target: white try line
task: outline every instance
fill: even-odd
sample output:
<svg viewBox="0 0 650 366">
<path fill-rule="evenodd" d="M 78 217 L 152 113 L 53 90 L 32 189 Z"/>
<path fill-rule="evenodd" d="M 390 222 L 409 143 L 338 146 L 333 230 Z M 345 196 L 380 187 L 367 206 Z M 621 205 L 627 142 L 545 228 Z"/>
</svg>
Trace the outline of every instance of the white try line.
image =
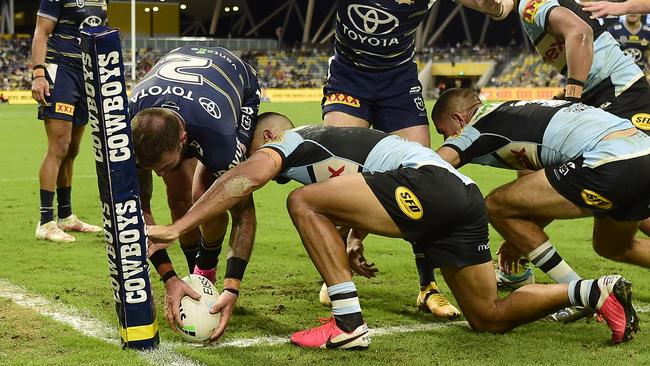
<svg viewBox="0 0 650 366">
<path fill-rule="evenodd" d="M 10 283 L 6 280 L 0 278 L 0 297 L 10 299 L 19 305 L 51 318 L 61 323 L 67 324 L 83 334 L 117 346 L 119 345 L 117 330 L 102 321 L 94 318 L 86 312 L 79 311 L 73 307 L 51 301 L 38 295 L 30 294 L 23 288 Z M 218 344 L 200 345 L 177 342 L 161 342 L 160 347 L 154 350 L 139 352 L 145 359 L 154 365 L 190 366 L 201 365 L 175 352 L 174 349 L 178 347 L 234 348 L 244 348 L 256 346 L 271 346 L 289 343 L 289 335 L 285 336 L 267 336 L 227 340 Z M 468 323 L 464 321 L 454 321 L 454 322 L 418 324 L 399 326 L 393 326 L 377 328 L 370 328 L 371 336 L 380 336 L 407 333 L 440 330 L 456 326 L 468 327 Z M 650 313 L 650 304 L 638 303 L 635 307 L 638 313 Z"/>
<path fill-rule="evenodd" d="M 4 279 L 0 279 L 0 297 L 9 299 L 19 305 L 51 318 L 56 321 L 70 326 L 84 335 L 98 339 L 115 346 L 119 346 L 118 335 L 116 328 L 109 325 L 102 321 L 92 317 L 89 313 L 81 311 L 73 307 L 51 301 L 41 296 L 29 293 L 23 288 L 10 283 Z M 194 366 L 202 365 L 175 352 L 172 345 L 168 343 L 162 343 L 157 349 L 148 351 L 138 352 L 142 357 L 153 365 Z"/>
</svg>

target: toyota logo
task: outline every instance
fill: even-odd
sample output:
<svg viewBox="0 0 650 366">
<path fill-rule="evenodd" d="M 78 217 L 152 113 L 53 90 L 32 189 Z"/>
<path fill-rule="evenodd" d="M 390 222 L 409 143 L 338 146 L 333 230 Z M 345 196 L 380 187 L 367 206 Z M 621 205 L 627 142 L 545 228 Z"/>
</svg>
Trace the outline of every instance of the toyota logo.
<svg viewBox="0 0 650 366">
<path fill-rule="evenodd" d="M 624 50 L 624 54 L 625 54 L 633 58 L 635 62 L 640 62 L 643 56 L 641 50 L 634 48 L 628 48 Z"/>
<path fill-rule="evenodd" d="M 221 117 L 221 113 L 220 109 L 217 104 L 213 101 L 205 97 L 200 97 L 199 100 L 200 105 L 202 106 L 204 110 L 214 118 L 216 119 L 220 119 Z"/>
<path fill-rule="evenodd" d="M 378 35 L 384 35 L 389 33 L 399 26 L 399 21 L 395 16 L 388 12 L 371 6 L 358 4 L 351 4 L 348 8 L 348 17 L 356 29 L 367 34 Z"/>
<path fill-rule="evenodd" d="M 85 18 L 81 24 L 80 25 L 80 29 L 86 27 L 93 27 L 102 25 L 102 20 L 100 17 L 96 16 L 90 16 L 86 18 Z"/>
</svg>

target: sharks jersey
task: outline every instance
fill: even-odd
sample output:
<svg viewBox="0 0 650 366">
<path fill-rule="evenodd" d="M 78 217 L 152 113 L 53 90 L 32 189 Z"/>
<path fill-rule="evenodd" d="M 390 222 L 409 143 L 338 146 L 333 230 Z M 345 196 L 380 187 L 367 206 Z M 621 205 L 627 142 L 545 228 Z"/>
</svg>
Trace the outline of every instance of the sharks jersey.
<svg viewBox="0 0 650 366">
<path fill-rule="evenodd" d="M 429 9 L 437 0 L 337 0 L 337 15 L 335 39 L 335 51 L 338 57 L 342 57 L 347 62 L 360 67 L 372 69 L 387 69 L 412 61 L 415 51 L 415 35 L 417 27 L 421 23 Z"/>
<path fill-rule="evenodd" d="M 637 80 L 643 77 L 643 71 L 629 58 L 625 57 L 617 42 L 608 32 L 600 19 L 590 19 L 590 13 L 582 11 L 581 6 L 574 0 L 521 0 L 519 3 L 518 12 L 520 20 L 526 33 L 545 62 L 552 65 L 565 76 L 567 71 L 566 51 L 564 41 L 556 38 L 546 31 L 549 15 L 553 9 L 560 6 L 569 9 L 583 20 L 592 28 L 594 40 L 593 47 L 593 59 L 591 68 L 584 87 L 584 94 L 588 92 L 603 81 L 610 79 L 614 89 L 614 95 L 618 96 Z"/>
<path fill-rule="evenodd" d="M 522 170 L 526 169 L 535 170 L 566 162 L 588 152 L 592 152 L 584 163 L 588 165 L 596 165 L 608 159 L 632 153 L 622 140 L 611 140 L 606 152 L 594 148 L 609 133 L 634 127 L 631 122 L 599 109 L 583 104 L 560 100 L 534 100 L 532 101 L 513 101 L 483 105 L 460 133 L 447 139 L 443 146 L 451 147 L 459 153 L 461 165 L 475 163 L 509 169 Z"/>
<path fill-rule="evenodd" d="M 282 171 L 276 180 L 281 183 L 285 183 L 292 179 L 304 184 L 317 183 L 337 176 L 365 172 L 384 172 L 401 168 L 416 168 L 426 165 L 433 165 L 450 171 L 467 185 L 474 182 L 458 172 L 433 151 L 417 143 L 404 140 L 396 136 L 365 128 L 316 126 L 305 126 L 285 131 L 278 138 L 262 146 L 277 151 L 283 158 Z"/>
<path fill-rule="evenodd" d="M 217 47 L 207 48 L 192 46 L 183 46 L 172 51 L 162 58 L 133 90 L 130 99 L 129 111 L 132 116 L 144 109 L 156 107 L 167 108 L 177 113 L 185 123 L 188 136 L 187 158 L 196 157 L 214 174 L 218 176 L 244 160 L 254 131 L 260 100 L 260 92 L 255 71 L 248 65 L 225 48 Z"/>
<path fill-rule="evenodd" d="M 80 29 L 93 26 L 106 25 L 106 20 L 107 0 L 41 0 L 39 9 L 36 15 L 54 21 L 56 24 L 47 42 L 47 46 L 46 62 L 51 63 L 81 68 Z"/>
<path fill-rule="evenodd" d="M 621 48 L 626 55 L 630 56 L 639 67 L 643 70 L 648 64 L 648 54 L 650 47 L 650 26 L 644 24 L 637 33 L 632 33 L 622 24 L 617 24 L 608 29 L 612 35 L 619 43 Z"/>
</svg>

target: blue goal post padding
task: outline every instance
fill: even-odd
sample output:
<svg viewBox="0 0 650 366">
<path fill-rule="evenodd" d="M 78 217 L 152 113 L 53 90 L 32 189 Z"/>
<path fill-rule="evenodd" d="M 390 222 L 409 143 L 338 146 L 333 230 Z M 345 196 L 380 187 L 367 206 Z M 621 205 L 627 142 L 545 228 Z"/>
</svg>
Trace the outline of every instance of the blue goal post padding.
<svg viewBox="0 0 650 366">
<path fill-rule="evenodd" d="M 89 115 L 89 125 L 92 131 L 92 143 L 102 207 L 103 223 L 113 296 L 119 321 L 119 331 L 123 347 L 137 349 L 156 348 L 159 342 L 158 327 L 149 277 L 149 266 L 147 262 L 147 241 L 143 214 L 141 208 L 130 122 L 124 74 L 124 65 L 118 30 L 105 27 L 93 27 L 83 29 L 81 40 L 83 70 Z"/>
</svg>

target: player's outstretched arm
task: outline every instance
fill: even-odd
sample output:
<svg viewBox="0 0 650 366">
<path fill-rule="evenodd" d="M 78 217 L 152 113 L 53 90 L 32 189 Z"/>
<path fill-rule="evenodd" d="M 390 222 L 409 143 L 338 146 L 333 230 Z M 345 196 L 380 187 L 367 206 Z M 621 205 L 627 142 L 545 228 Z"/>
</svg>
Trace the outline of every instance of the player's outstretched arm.
<svg viewBox="0 0 650 366">
<path fill-rule="evenodd" d="M 45 70 L 43 66 L 45 62 L 47 47 L 47 41 L 49 36 L 52 32 L 56 25 L 56 21 L 46 18 L 42 16 L 38 16 L 32 44 L 32 66 L 40 65 L 40 68 L 34 68 L 33 72 L 32 93 L 32 98 L 40 104 L 45 105 L 46 101 L 45 97 L 50 95 L 49 84 L 45 76 Z"/>
<path fill-rule="evenodd" d="M 493 19 L 497 20 L 501 20 L 505 19 L 514 8 L 514 0 L 459 0 L 458 2 L 465 6 L 478 11 L 488 14 Z"/>
<path fill-rule="evenodd" d="M 454 149 L 450 147 L 446 146 L 442 146 L 435 151 L 442 159 L 446 161 L 454 167 L 457 168 L 461 165 L 460 162 L 460 156 L 458 152 Z"/>
<path fill-rule="evenodd" d="M 623 2 L 595 1 L 579 1 L 583 10 L 592 13 L 591 18 L 594 19 L 609 16 L 617 16 L 629 14 L 646 14 L 650 13 L 650 0 L 628 0 Z"/>
<path fill-rule="evenodd" d="M 589 74 L 591 68 L 593 57 L 593 31 L 589 25 L 569 9 L 562 7 L 555 7 L 549 12 L 547 23 L 547 32 L 559 39 L 564 39 L 565 44 L 567 67 L 567 84 L 565 90 L 565 98 L 570 98 L 579 99 L 582 95 L 583 86 Z"/>
<path fill-rule="evenodd" d="M 188 213 L 169 226 L 148 226 L 148 233 L 150 237 L 165 241 L 175 240 L 180 235 L 196 227 L 205 222 L 210 218 L 225 212 L 278 175 L 282 166 L 282 158 L 275 150 L 264 148 L 254 153 L 249 159 L 226 172 L 218 179 L 212 185 L 191 208 Z"/>
</svg>

